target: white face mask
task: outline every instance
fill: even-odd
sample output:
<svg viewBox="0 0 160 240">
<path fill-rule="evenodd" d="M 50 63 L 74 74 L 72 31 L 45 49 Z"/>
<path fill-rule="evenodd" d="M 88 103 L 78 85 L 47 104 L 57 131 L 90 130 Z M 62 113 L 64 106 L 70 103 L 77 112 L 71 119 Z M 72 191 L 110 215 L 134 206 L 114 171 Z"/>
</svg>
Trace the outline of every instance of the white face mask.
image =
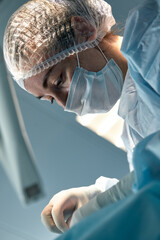
<svg viewBox="0 0 160 240">
<path fill-rule="evenodd" d="M 84 69 L 80 67 L 76 67 L 73 75 L 67 100 L 65 110 L 69 112 L 73 112 L 81 116 L 90 113 L 105 113 L 109 111 L 114 105 L 120 97 L 123 85 L 123 77 L 122 72 L 118 66 L 113 59 L 110 59 L 103 69 L 98 72 L 91 72 Z"/>
</svg>

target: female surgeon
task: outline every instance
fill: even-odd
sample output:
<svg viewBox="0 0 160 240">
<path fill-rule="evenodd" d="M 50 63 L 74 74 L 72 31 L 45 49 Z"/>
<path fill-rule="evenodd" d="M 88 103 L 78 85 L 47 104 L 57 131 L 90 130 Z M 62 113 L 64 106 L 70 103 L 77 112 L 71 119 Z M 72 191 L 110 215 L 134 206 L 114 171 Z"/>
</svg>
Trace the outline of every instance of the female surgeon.
<svg viewBox="0 0 160 240">
<path fill-rule="evenodd" d="M 123 37 L 119 36 L 111 29 L 115 22 L 110 5 L 102 0 L 32 0 L 25 4 L 12 15 L 7 25 L 4 37 L 4 56 L 8 68 L 16 82 L 24 89 L 39 99 L 46 99 L 52 102 L 55 101 L 67 111 L 74 112 L 79 115 L 83 115 L 89 113 L 103 113 L 109 111 L 120 97 L 119 114 L 124 120 L 123 140 L 127 149 L 130 168 L 133 171 L 133 166 L 132 162 L 134 149 L 136 145 L 149 135 L 160 130 L 160 126 L 159 122 L 160 116 L 160 43 L 160 0 L 148 0 L 131 11 L 127 20 Z M 116 179 L 101 178 L 97 180 L 95 184 L 87 187 L 78 188 L 62 191 L 54 196 L 42 212 L 42 221 L 49 230 L 63 232 L 67 230 L 72 220 L 72 214 L 66 223 L 63 213 L 71 209 L 73 214 L 83 205 L 112 186 L 117 183 Z"/>
</svg>

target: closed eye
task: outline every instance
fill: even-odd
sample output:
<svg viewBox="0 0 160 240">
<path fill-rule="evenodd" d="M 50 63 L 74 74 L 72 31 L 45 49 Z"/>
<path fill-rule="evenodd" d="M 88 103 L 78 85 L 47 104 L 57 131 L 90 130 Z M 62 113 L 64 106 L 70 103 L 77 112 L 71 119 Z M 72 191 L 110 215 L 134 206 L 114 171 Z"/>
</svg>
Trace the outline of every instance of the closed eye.
<svg viewBox="0 0 160 240">
<path fill-rule="evenodd" d="M 61 74 L 58 80 L 57 79 L 56 86 L 58 87 L 63 83 L 62 76 Z"/>
</svg>

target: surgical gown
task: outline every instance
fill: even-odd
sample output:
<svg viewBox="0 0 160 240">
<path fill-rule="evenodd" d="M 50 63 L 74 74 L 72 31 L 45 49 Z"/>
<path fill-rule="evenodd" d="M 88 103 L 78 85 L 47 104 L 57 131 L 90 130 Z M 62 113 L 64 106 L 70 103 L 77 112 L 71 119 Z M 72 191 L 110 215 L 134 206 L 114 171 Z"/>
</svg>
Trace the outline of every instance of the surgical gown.
<svg viewBox="0 0 160 240">
<path fill-rule="evenodd" d="M 135 193 L 122 200 L 109 206 L 107 206 L 87 217 L 68 231 L 58 239 L 75 240 L 93 240 L 104 239 L 115 240 L 119 239 L 142 240 L 156 240 L 160 239 L 160 229 L 159 225 L 160 221 L 160 120 L 160 30 L 160 0 L 148 0 L 131 11 L 127 20 L 125 28 L 123 44 L 121 49 L 128 62 L 128 72 L 125 81 L 120 102 L 119 111 L 119 115 L 124 118 L 125 122 L 123 134 L 123 139 L 128 151 L 130 164 L 134 166 L 135 175 L 136 179 L 133 188 Z"/>
<path fill-rule="evenodd" d="M 147 136 L 155 132 L 160 129 L 160 53 L 160 1 L 147 1 L 137 9 L 133 9 L 129 14 L 129 17 L 126 23 L 124 37 L 121 50 L 123 54 L 126 58 L 128 63 L 128 70 L 124 84 L 120 101 L 119 110 L 119 114 L 124 120 L 124 128 L 122 138 L 128 153 L 128 160 L 130 164 L 130 168 L 132 169 L 132 152 L 137 143 Z"/>
</svg>

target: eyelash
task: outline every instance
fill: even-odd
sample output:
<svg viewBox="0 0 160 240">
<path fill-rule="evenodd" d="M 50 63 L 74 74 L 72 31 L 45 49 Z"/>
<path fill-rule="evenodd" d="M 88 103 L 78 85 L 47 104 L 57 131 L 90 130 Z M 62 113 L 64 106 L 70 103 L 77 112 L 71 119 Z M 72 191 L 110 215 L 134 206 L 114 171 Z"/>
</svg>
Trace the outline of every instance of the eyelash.
<svg viewBox="0 0 160 240">
<path fill-rule="evenodd" d="M 54 98 L 52 96 L 51 99 L 50 103 L 53 104 Z"/>
<path fill-rule="evenodd" d="M 52 97 L 47 98 L 43 97 L 37 97 L 41 100 L 49 100 L 51 104 L 53 104 L 54 98 Z"/>
<path fill-rule="evenodd" d="M 62 73 L 57 81 L 56 86 L 58 87 L 63 83 L 62 78 Z"/>
</svg>

